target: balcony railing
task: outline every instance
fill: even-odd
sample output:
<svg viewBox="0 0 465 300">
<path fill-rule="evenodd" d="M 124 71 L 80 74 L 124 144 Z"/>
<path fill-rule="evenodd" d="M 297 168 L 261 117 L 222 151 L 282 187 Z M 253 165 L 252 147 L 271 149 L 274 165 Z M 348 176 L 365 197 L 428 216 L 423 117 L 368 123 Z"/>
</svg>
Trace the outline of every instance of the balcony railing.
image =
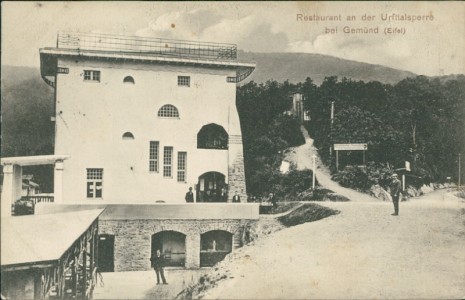
<svg viewBox="0 0 465 300">
<path fill-rule="evenodd" d="M 79 33 L 62 32 L 58 34 L 57 47 L 59 48 L 81 50 L 88 50 L 137 54 L 154 54 L 158 55 L 204 59 L 223 60 L 237 60 L 237 46 L 233 44 L 187 41 L 157 38 L 128 36 L 111 35 L 105 34 Z"/>
<path fill-rule="evenodd" d="M 33 203 L 34 205 L 38 203 L 47 203 L 54 202 L 54 196 L 44 195 L 34 195 L 30 196 L 25 196 L 21 197 L 21 201 L 25 201 Z"/>
</svg>

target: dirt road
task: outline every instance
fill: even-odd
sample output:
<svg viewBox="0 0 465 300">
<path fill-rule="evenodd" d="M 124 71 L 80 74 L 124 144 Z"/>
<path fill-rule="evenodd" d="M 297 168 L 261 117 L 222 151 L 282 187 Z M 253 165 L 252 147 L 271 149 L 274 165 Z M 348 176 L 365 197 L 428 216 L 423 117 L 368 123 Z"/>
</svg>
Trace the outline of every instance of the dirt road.
<svg viewBox="0 0 465 300">
<path fill-rule="evenodd" d="M 285 159 L 287 161 L 294 162 L 296 165 L 298 170 L 313 169 L 311 155 L 316 155 L 316 177 L 320 185 L 326 188 L 330 189 L 339 194 L 346 196 L 352 201 L 360 202 L 361 201 L 367 202 L 372 201 L 378 201 L 367 195 L 341 186 L 336 182 L 332 181 L 329 170 L 321 161 L 316 149 L 313 144 L 313 139 L 310 138 L 306 129 L 301 125 L 301 130 L 305 140 L 305 144 L 297 147 L 291 148 L 287 153 Z"/>
<path fill-rule="evenodd" d="M 242 259 L 233 261 L 229 268 L 234 278 L 221 282 L 218 287 L 210 291 L 205 298 L 236 299 L 262 298 L 267 299 L 328 299 L 398 299 L 413 298 L 418 299 L 461 298 L 465 297 L 465 207 L 463 203 L 442 201 L 443 191 L 439 191 L 413 201 L 401 202 L 400 217 L 391 216 L 392 210 L 391 203 L 383 202 L 324 202 L 323 205 L 340 210 L 340 214 L 326 219 L 289 228 L 268 236 L 252 246 L 245 247 L 241 255 Z"/>
</svg>

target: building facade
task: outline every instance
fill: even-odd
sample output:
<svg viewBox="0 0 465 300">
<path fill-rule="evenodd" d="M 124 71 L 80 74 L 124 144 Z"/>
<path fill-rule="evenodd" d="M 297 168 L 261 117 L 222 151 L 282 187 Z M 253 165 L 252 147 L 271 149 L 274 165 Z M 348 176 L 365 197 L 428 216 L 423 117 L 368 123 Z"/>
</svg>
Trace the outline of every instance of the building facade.
<svg viewBox="0 0 465 300">
<path fill-rule="evenodd" d="M 55 145 L 54 202 L 37 204 L 35 211 L 38 215 L 86 210 L 98 208 L 105 210 L 99 218 L 98 267 L 100 271 L 133 271 L 150 269 L 150 258 L 159 249 L 164 253 L 168 266 L 194 268 L 213 265 L 236 248 L 241 246 L 246 227 L 258 218 L 258 204 L 247 203 L 241 127 L 236 105 L 236 83 L 247 77 L 255 68 L 255 64 L 238 62 L 236 58 L 237 49 L 235 45 L 106 35 L 59 33 L 57 47 L 40 49 L 42 79 L 55 89 Z M 11 168 L 11 199 L 15 195 L 14 172 L 25 158 L 12 158 L 1 162 Z M 192 187 L 192 201 L 186 201 L 186 194 Z M 236 192 L 240 197 L 239 203 L 231 203 Z"/>
<path fill-rule="evenodd" d="M 254 70 L 254 64 L 236 62 L 235 45 L 227 44 L 195 43 L 85 34 L 59 34 L 57 48 L 41 48 L 41 70 L 44 80 L 55 88 L 56 106 L 55 120 L 56 124 L 55 153 L 64 153 L 74 158 L 66 162 L 66 169 L 63 173 L 63 201 L 68 202 L 101 200 L 116 203 L 148 202 L 163 201 L 167 203 L 182 203 L 186 192 L 192 186 L 197 202 L 229 202 L 236 191 L 246 201 L 242 140 L 240 124 L 235 102 L 236 83 Z"/>
</svg>

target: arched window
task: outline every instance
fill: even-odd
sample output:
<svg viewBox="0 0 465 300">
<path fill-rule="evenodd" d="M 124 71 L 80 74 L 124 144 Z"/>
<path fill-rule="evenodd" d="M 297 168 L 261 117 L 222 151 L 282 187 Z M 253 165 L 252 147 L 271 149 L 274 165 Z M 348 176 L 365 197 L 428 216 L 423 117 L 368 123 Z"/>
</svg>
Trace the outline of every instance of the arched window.
<svg viewBox="0 0 465 300">
<path fill-rule="evenodd" d="M 197 148 L 202 149 L 228 149 L 228 134 L 222 126 L 215 124 L 209 124 L 204 126 L 203 126 L 197 135 Z"/>
<path fill-rule="evenodd" d="M 179 114 L 178 110 L 175 106 L 168 104 L 161 107 L 158 112 L 158 117 L 173 118 L 179 118 Z"/>
<path fill-rule="evenodd" d="M 134 84 L 135 84 L 134 78 L 131 76 L 127 76 L 123 79 L 123 83 Z"/>
<path fill-rule="evenodd" d="M 134 135 L 130 132 L 125 132 L 122 137 L 124 141 L 125 140 L 132 140 L 134 139 Z"/>
</svg>

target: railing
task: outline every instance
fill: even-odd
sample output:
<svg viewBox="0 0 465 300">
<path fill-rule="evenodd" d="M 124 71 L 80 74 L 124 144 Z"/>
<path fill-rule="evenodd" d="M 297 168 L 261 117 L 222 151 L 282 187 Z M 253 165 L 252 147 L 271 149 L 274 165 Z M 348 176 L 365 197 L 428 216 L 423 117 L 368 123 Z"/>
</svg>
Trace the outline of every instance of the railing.
<svg viewBox="0 0 465 300">
<path fill-rule="evenodd" d="M 54 196 L 35 195 L 31 195 L 33 196 L 25 196 L 21 197 L 21 201 L 25 201 L 32 202 L 34 205 L 38 203 L 50 203 L 54 202 Z"/>
<path fill-rule="evenodd" d="M 138 54 L 155 54 L 167 56 L 171 56 L 220 60 L 237 60 L 237 46 L 233 44 L 187 41 L 156 38 L 145 37 L 125 36 L 102 34 L 79 33 L 62 32 L 58 34 L 57 47 L 60 48 L 82 50 L 90 50 Z"/>
</svg>

